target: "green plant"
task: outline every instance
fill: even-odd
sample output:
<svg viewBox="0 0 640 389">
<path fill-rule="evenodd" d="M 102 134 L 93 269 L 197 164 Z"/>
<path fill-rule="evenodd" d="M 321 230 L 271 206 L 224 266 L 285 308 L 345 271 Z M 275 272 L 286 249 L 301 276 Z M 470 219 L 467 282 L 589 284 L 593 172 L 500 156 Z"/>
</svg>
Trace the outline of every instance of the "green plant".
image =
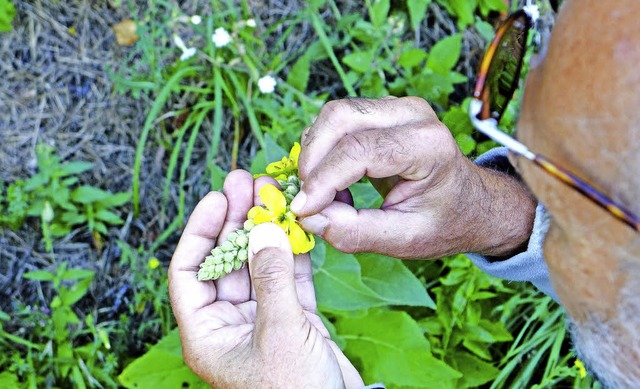
<svg viewBox="0 0 640 389">
<path fill-rule="evenodd" d="M 23 274 L 25 279 L 51 283 L 53 295 L 46 308 L 34 311 L 29 309 L 16 313 L 20 316 L 27 315 L 33 320 L 33 330 L 19 336 L 0 331 L 0 338 L 4 344 L 3 349 L 11 348 L 10 357 L 1 362 L 6 373 L 0 380 L 15 383 L 13 387 L 64 386 L 73 383 L 75 387 L 98 386 L 116 387 L 116 383 L 110 378 L 117 362 L 109 351 L 111 347 L 107 327 L 95 323 L 93 314 L 86 314 L 82 321 L 75 311 L 75 306 L 87 293 L 95 272 L 78 268 L 68 269 L 65 261 L 54 271 L 34 271 Z M 27 351 L 22 350 L 18 347 L 24 347 Z"/>
<path fill-rule="evenodd" d="M 78 175 L 93 168 L 93 164 L 80 161 L 63 163 L 50 146 L 39 145 L 36 149 L 38 172 L 25 182 L 17 181 L 7 187 L 6 196 L 0 195 L 0 205 L 7 208 L 7 213 L 0 216 L 0 225 L 5 225 L 15 230 L 21 227 L 26 216 L 41 217 L 43 232 L 47 246 L 47 251 L 51 250 L 51 237 L 59 237 L 68 234 L 75 225 L 86 225 L 93 236 L 95 246 L 100 250 L 102 246 L 101 234 L 108 235 L 107 224 L 116 225 L 124 222 L 112 209 L 128 202 L 131 194 L 123 192 L 114 194 L 88 185 L 77 185 L 79 181 Z"/>
<path fill-rule="evenodd" d="M 6 32 L 11 31 L 11 23 L 16 15 L 16 11 L 14 6 L 12 2 L 8 0 L 0 0 L 0 32 Z"/>
</svg>

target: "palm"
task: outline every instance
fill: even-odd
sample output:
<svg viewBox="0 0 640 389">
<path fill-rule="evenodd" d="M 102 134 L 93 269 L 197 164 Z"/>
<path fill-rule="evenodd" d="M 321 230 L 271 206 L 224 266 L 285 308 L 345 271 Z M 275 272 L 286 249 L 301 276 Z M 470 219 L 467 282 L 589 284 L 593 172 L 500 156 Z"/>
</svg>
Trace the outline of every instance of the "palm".
<svg viewBox="0 0 640 389">
<path fill-rule="evenodd" d="M 199 282 L 196 278 L 199 262 L 214 246 L 218 236 L 223 237 L 241 226 L 250 207 L 254 205 L 254 186 L 252 177 L 246 172 L 237 171 L 230 174 L 225 182 L 224 195 L 212 192 L 195 208 L 172 260 L 169 275 L 169 283 L 172 304 L 179 328 L 186 362 L 200 376 L 217 387 L 255 387 L 257 383 L 279 382 L 324 383 L 320 386 L 362 386 L 362 381 L 357 372 L 335 344 L 330 340 L 328 332 L 316 314 L 316 303 L 311 274 L 311 263 L 309 255 L 300 255 L 293 261 L 295 285 L 290 299 L 274 298 L 255 298 L 265 293 L 258 283 L 253 283 L 246 267 L 214 282 Z M 282 233 L 276 226 L 275 233 Z"/>
</svg>

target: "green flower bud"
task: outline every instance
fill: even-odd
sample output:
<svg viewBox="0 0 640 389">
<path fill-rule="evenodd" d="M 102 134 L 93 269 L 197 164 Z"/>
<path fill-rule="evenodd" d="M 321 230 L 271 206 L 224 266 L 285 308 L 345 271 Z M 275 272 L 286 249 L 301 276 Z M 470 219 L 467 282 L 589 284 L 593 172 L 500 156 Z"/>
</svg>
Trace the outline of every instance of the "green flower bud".
<svg viewBox="0 0 640 389">
<path fill-rule="evenodd" d="M 255 225 L 254 221 L 249 219 L 245 221 L 243 226 L 245 231 L 249 232 Z"/>
<path fill-rule="evenodd" d="M 236 270 L 238 270 L 242 268 L 245 262 L 245 261 L 240 260 L 236 260 L 234 263 L 233 269 Z"/>
<path fill-rule="evenodd" d="M 239 229 L 239 231 L 235 232 L 237 231 L 232 232 L 228 235 L 226 240 L 232 242 L 234 242 L 238 236 L 240 231 Z"/>
<path fill-rule="evenodd" d="M 240 249 L 238 252 L 237 256 L 237 260 L 242 261 L 242 262 L 247 261 L 248 257 L 248 253 L 247 249 Z"/>
<path fill-rule="evenodd" d="M 235 248 L 232 242 L 228 241 L 224 241 L 220 246 L 221 250 L 224 252 L 228 252 L 234 250 Z"/>
<path fill-rule="evenodd" d="M 225 253 L 223 257 L 223 261 L 226 263 L 230 263 L 234 261 L 236 258 L 237 252 L 235 249 L 234 251 L 230 251 Z"/>
<path fill-rule="evenodd" d="M 248 239 L 246 235 L 238 235 L 238 236 L 235 240 L 235 244 L 241 248 L 246 248 L 248 244 Z"/>
</svg>

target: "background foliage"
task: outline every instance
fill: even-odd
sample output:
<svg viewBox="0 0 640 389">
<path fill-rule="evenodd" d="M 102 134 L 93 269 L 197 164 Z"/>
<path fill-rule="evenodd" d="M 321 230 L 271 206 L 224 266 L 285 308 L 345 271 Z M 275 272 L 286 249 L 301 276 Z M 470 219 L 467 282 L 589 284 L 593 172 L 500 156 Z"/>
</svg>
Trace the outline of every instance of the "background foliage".
<svg viewBox="0 0 640 389">
<path fill-rule="evenodd" d="M 493 34 L 493 24 L 508 7 L 500 0 L 370 0 L 360 3 L 316 0 L 291 6 L 234 1 L 189 2 L 185 5 L 171 0 L 107 1 L 104 9 L 115 10 L 135 22 L 134 45 L 123 50 L 121 63 L 104 64 L 111 84 L 108 92 L 145 109 L 142 124 L 122 137 L 130 150 L 122 171 L 115 163 L 105 170 L 101 163 L 86 162 L 70 152 L 43 142 L 32 148 L 34 168 L 14 177 L 2 177 L 0 196 L 2 236 L 35 236 L 35 261 L 14 276 L 24 291 L 0 306 L 0 387 L 147 387 L 164 388 L 205 386 L 184 364 L 167 295 L 166 267 L 180 230 L 195 201 L 210 189 L 219 189 L 227 170 L 242 167 L 260 173 L 268 162 L 281 158 L 328 99 L 352 96 L 416 95 L 428 100 L 451 131 L 465 155 L 475 156 L 494 146 L 474 132 L 467 116 L 468 96 L 482 48 Z M 575 365 L 560 306 L 528 285 L 503 282 L 478 271 L 463 254 L 435 261 L 404 261 L 375 254 L 343 254 L 320 240 L 312 253 L 319 310 L 334 339 L 358 368 L 367 383 L 384 382 L 388 388 L 457 387 L 599 387 Z M 358 207 L 378 207 L 382 199 L 366 181 L 351 187 Z M 91 242 L 91 256 L 70 261 L 69 243 Z M 27 17 L 44 11 L 16 1 L 18 13 L 13 28 L 19 28 Z M 82 24 L 62 20 L 66 40 L 83 33 Z M 211 37 L 219 27 L 229 32 L 232 41 L 218 48 Z M 268 75 L 277 81 L 275 91 L 263 94 L 257 82 Z M 11 17 L 11 3 L 0 0 L 0 30 Z M 82 102 L 91 91 L 82 81 L 68 90 Z M 112 174 L 121 170 L 117 185 L 101 186 L 97 177 Z M 194 56 L 183 58 L 174 36 L 197 50 Z M 196 25 L 190 17 L 197 13 L 203 19 Z"/>
</svg>

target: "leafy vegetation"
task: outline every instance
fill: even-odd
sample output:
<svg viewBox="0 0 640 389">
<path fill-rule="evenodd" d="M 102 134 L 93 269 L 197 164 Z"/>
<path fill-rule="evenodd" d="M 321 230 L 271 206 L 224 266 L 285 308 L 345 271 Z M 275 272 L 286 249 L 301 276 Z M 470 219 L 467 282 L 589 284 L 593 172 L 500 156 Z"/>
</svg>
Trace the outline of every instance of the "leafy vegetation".
<svg viewBox="0 0 640 389">
<path fill-rule="evenodd" d="M 80 268 L 69 269 L 52 255 L 47 268 L 23 275 L 42 295 L 43 307 L 16 303 L 12 313 L 0 312 L 0 325 L 18 316 L 28 328 L 0 328 L 0 387 L 181 387 L 205 386 L 185 365 L 167 294 L 167 276 L 155 252 L 161 244 L 175 240 L 187 213 L 186 198 L 187 167 L 198 162 L 206 166 L 206 186 L 218 190 L 226 172 L 221 168 L 221 154 L 229 152 L 232 169 L 241 164 L 239 152 L 246 143 L 259 147 L 249 164 L 251 172 L 262 172 L 267 163 L 283 157 L 327 99 L 342 96 L 416 95 L 428 99 L 452 133 L 465 155 L 474 156 L 494 146 L 476 135 L 467 115 L 468 99 L 458 93 L 470 79 L 459 67 L 466 34 L 474 32 L 485 39 L 491 35 L 490 12 L 507 10 L 502 0 L 409 0 L 405 1 L 369 0 L 355 11 L 342 12 L 334 1 L 313 0 L 301 12 L 273 25 L 263 25 L 246 1 L 211 1 L 211 13 L 194 20 L 194 15 L 183 15 L 173 0 L 155 0 L 142 9 L 127 1 L 138 26 L 139 39 L 131 53 L 130 67 L 112 73 L 117 92 L 151 101 L 148 116 L 139 134 L 131 180 L 132 193 L 112 193 L 89 185 L 86 180 L 93 164 L 85 162 L 63 162 L 48 145 L 36 148 L 38 171 L 30 178 L 0 186 L 0 226 L 16 230 L 33 223 L 41 229 L 47 252 L 53 253 L 58 239 L 79 228 L 90 233 L 97 252 L 108 246 L 118 250 L 120 268 L 130 271 L 132 298 L 125 303 L 127 313 L 114 320 L 103 319 L 103 310 L 82 311 L 82 300 L 91 298 L 91 288 L 96 272 Z M 343 254 L 319 239 L 312 253 L 318 308 L 334 339 L 356 365 L 367 383 L 383 382 L 389 387 L 496 387 L 548 387 L 561 384 L 583 389 L 600 386 L 576 367 L 564 324 L 564 312 L 555 302 L 526 285 L 503 282 L 480 272 L 462 255 L 435 261 L 405 261 L 374 254 Z M 164 172 L 163 209 L 178 209 L 169 227 L 139 248 L 109 236 L 109 227 L 124 223 L 116 208 L 123 207 L 136 216 L 144 205 L 140 190 L 150 146 L 165 149 L 168 156 Z M 455 29 L 427 47 L 418 38 L 429 22 L 430 8 L 452 17 Z M 296 51 L 273 51 L 267 42 L 284 43 L 303 26 L 313 31 L 313 40 Z M 362 181 L 351 188 L 358 207 L 379 207 L 381 200 L 371 185 Z M 155 343 L 140 357 L 128 353 L 126 338 L 145 338 L 150 332 Z M 201 133 L 209 140 L 207 161 L 194 161 L 193 150 Z M 320 65 L 340 86 L 328 88 L 313 77 Z M 272 90 L 261 85 L 269 76 L 276 83 Z M 169 195 L 172 186 L 178 190 L 176 203 Z M 223 137 L 230 127 L 231 137 Z"/>
</svg>

